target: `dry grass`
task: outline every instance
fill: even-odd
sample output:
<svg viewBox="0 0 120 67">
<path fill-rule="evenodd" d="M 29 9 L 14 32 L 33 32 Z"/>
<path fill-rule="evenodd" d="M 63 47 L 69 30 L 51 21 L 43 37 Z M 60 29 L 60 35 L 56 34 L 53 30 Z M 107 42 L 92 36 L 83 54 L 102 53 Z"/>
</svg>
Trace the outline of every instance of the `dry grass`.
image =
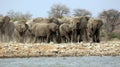
<svg viewBox="0 0 120 67">
<path fill-rule="evenodd" d="M 89 44 L 91 43 L 82 43 L 84 42 L 78 43 L 63 43 L 59 44 L 49 43 L 50 44 L 44 43 L 23 43 L 25 44 L 21 43 L 0 43 L 0 56 L 1 58 L 8 57 L 34 57 L 49 56 L 119 56 L 120 54 L 120 41 L 110 41 L 106 42 L 96 43 Z"/>
</svg>

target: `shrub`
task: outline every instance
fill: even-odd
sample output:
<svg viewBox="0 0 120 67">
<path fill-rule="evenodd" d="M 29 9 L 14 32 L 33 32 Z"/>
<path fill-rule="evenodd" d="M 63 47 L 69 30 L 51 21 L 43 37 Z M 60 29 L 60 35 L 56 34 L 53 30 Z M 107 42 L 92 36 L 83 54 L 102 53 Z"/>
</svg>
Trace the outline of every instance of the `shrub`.
<svg viewBox="0 0 120 67">
<path fill-rule="evenodd" d="M 108 34 L 110 39 L 111 39 L 115 38 L 120 39 L 120 35 L 117 34 L 112 32 L 113 33 L 110 33 Z"/>
</svg>

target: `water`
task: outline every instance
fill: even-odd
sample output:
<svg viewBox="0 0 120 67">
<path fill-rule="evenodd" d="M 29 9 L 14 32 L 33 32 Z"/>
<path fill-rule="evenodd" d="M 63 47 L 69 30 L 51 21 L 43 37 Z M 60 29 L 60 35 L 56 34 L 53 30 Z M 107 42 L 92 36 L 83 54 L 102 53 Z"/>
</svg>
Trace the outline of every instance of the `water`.
<svg viewBox="0 0 120 67">
<path fill-rule="evenodd" d="M 120 56 L 113 57 L 111 56 L 106 56 L 102 57 L 98 56 L 85 56 L 83 57 L 47 57 L 31 58 L 1 58 L 0 61 L 0 67 L 120 67 Z"/>
</svg>

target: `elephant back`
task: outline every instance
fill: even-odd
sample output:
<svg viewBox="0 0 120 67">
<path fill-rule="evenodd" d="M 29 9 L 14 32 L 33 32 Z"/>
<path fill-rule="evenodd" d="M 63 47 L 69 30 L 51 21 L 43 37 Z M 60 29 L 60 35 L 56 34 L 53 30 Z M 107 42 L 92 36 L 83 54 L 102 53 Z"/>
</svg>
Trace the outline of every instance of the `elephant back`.
<svg viewBox="0 0 120 67">
<path fill-rule="evenodd" d="M 70 24 L 71 23 L 70 20 L 71 22 L 71 17 L 64 17 L 58 20 L 62 23 L 66 23 Z"/>
<path fill-rule="evenodd" d="M 48 32 L 49 33 L 50 33 L 49 28 L 48 29 L 49 25 L 45 23 L 40 23 L 42 24 L 38 23 L 35 23 L 37 24 L 34 24 L 30 30 L 32 34 L 34 34 L 36 36 L 46 36 Z"/>
<path fill-rule="evenodd" d="M 38 17 L 32 20 L 34 21 L 32 22 L 39 23 L 44 20 L 43 19 L 42 17 Z"/>
</svg>

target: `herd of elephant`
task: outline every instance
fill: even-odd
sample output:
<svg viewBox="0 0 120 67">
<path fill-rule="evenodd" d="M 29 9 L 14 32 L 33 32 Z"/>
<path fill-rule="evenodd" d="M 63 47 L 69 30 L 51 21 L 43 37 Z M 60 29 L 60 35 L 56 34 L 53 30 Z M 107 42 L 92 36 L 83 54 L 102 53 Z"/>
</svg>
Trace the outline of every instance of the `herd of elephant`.
<svg viewBox="0 0 120 67">
<path fill-rule="evenodd" d="M 10 18 L 11 17 L 5 16 L 1 17 L 0 18 L 0 42 L 9 42 L 13 41 L 21 43 L 29 42 L 30 43 L 39 43 L 43 42 L 47 43 L 51 42 L 58 43 L 65 43 L 72 42 L 74 43 L 84 41 L 88 42 L 90 41 L 99 43 L 100 41 L 100 28 L 101 28 L 103 24 L 102 20 L 98 19 L 96 19 L 89 17 L 85 16 L 75 17 L 71 17 L 55 18 L 42 18 L 40 17 L 29 20 L 24 20 L 16 21 L 12 22 Z"/>
</svg>

